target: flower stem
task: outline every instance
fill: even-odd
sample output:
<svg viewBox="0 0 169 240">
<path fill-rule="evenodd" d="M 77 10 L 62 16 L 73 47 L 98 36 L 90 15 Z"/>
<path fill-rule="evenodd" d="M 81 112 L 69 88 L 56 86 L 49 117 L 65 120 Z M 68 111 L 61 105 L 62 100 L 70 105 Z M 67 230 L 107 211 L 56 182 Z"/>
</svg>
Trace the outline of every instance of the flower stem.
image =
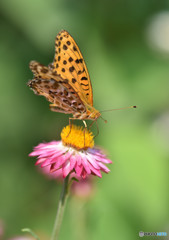
<svg viewBox="0 0 169 240">
<path fill-rule="evenodd" d="M 62 221 L 65 207 L 68 195 L 68 190 L 69 186 L 68 181 L 69 183 L 69 174 L 64 180 L 61 193 L 58 206 L 56 217 L 53 230 L 51 238 L 51 240 L 58 240 L 58 237 Z"/>
</svg>

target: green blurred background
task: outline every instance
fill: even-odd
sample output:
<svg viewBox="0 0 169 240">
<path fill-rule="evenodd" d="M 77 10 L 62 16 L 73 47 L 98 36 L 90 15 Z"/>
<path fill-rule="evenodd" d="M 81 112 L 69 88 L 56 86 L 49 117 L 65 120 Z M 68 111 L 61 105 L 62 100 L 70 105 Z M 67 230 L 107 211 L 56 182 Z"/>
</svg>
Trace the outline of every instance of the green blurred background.
<svg viewBox="0 0 169 240">
<path fill-rule="evenodd" d="M 80 204 L 80 200 L 70 198 L 67 207 L 59 239 L 85 239 L 100 240 L 104 239 L 133 240 L 139 239 L 138 231 L 165 231 L 169 232 L 169 177 L 168 173 L 169 165 L 169 14 L 169 0 L 140 1 L 130 0 L 125 1 L 97 0 L 31 0 L 27 1 L 15 0 L 0 0 L 0 74 L 1 78 L 0 99 L 1 150 L 0 171 L 0 216 L 5 226 L 4 240 L 21 234 L 20 229 L 24 227 L 30 227 L 44 239 L 49 239 L 52 229 L 61 186 L 54 181 L 50 181 L 38 172 L 34 165 L 35 159 L 27 157 L 33 147 L 40 142 L 60 139 L 60 131 L 68 122 L 68 115 L 50 112 L 47 101 L 42 97 L 36 96 L 26 85 L 27 81 L 33 77 L 28 65 L 31 60 L 36 60 L 46 65 L 53 61 L 55 36 L 60 30 L 65 29 L 74 37 L 82 52 L 86 62 L 92 82 L 94 95 L 94 106 L 100 110 L 123 107 L 133 105 L 138 105 L 138 109 L 103 113 L 103 117 L 109 120 L 107 124 L 99 120 L 100 133 L 94 142 L 107 150 L 109 157 L 115 163 L 110 166 L 111 171 L 109 175 L 103 174 L 103 179 L 96 179 L 95 195 L 89 200 Z M 82 233 L 82 228 L 85 232 L 86 238 Z M 83 218 L 83 224 L 79 220 Z"/>
</svg>

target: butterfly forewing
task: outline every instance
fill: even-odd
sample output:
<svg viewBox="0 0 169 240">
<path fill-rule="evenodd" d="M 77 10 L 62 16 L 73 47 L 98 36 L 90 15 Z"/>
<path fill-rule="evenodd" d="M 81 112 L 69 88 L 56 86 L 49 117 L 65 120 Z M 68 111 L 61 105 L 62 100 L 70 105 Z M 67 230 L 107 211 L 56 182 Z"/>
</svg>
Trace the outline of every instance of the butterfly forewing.
<svg viewBox="0 0 169 240">
<path fill-rule="evenodd" d="M 68 80 L 69 83 L 78 94 L 81 99 L 88 104 L 92 106 L 93 106 L 93 99 L 92 88 L 90 79 L 87 68 L 82 55 L 77 45 L 74 40 L 71 36 L 67 31 L 63 30 L 57 35 L 55 43 L 55 56 L 53 64 L 53 71 L 55 72 L 64 79 Z"/>
<path fill-rule="evenodd" d="M 94 120 L 98 118 L 100 114 L 93 106 L 93 99 L 92 88 L 88 72 L 84 60 L 80 51 L 77 45 L 69 33 L 65 31 L 62 31 L 57 35 L 55 44 L 56 46 L 54 62 L 47 67 L 35 61 L 30 61 L 30 68 L 34 75 L 34 79 L 29 81 L 28 84 L 34 91 L 36 94 L 40 95 L 45 96 L 48 101 L 52 103 L 50 106 L 51 110 L 56 112 L 69 113 L 73 114 L 73 117 L 79 119 L 89 119 Z"/>
</svg>

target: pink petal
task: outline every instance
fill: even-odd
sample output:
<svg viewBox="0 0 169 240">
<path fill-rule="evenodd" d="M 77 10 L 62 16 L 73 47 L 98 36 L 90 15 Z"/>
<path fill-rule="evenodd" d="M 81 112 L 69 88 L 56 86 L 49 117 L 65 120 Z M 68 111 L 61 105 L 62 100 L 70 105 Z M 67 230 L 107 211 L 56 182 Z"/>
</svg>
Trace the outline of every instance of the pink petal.
<svg viewBox="0 0 169 240">
<path fill-rule="evenodd" d="M 78 176 L 80 176 L 83 169 L 83 168 L 82 164 L 81 166 L 78 166 L 76 163 L 75 170 Z"/>
<path fill-rule="evenodd" d="M 70 170 L 74 170 L 73 169 L 75 166 L 76 162 L 76 158 L 73 154 L 70 158 Z"/>
<path fill-rule="evenodd" d="M 43 167 L 47 166 L 51 164 L 51 159 L 49 158 L 50 159 L 46 159 L 41 165 L 41 167 Z"/>
<path fill-rule="evenodd" d="M 99 170 L 94 168 L 89 162 L 90 166 L 90 168 L 93 173 L 99 177 L 102 178 L 102 176 Z"/>
<path fill-rule="evenodd" d="M 39 152 L 38 151 L 35 151 L 31 152 L 28 156 L 34 157 L 35 156 L 39 155 Z"/>
<path fill-rule="evenodd" d="M 60 153 L 64 153 L 65 151 L 62 150 L 62 151 L 58 149 L 56 150 L 52 150 L 48 151 L 44 150 L 43 153 L 40 154 L 41 157 L 47 157 L 54 156 L 56 153 L 56 155 Z"/>
<path fill-rule="evenodd" d="M 76 160 L 78 165 L 80 166 L 82 161 L 80 154 L 76 154 Z"/>
<path fill-rule="evenodd" d="M 50 172 L 53 172 L 58 169 L 55 168 L 56 163 L 53 163 L 52 165 L 51 163 Z"/>
<path fill-rule="evenodd" d="M 65 152 L 66 151 L 60 151 L 55 154 L 51 156 L 51 163 L 56 162 L 59 156 L 63 155 Z"/>
<path fill-rule="evenodd" d="M 103 154 L 102 153 L 100 149 L 92 148 L 94 149 L 88 149 L 88 152 L 92 154 L 93 155 L 106 156 Z"/>
<path fill-rule="evenodd" d="M 69 152 L 65 154 L 60 156 L 61 157 L 58 157 L 56 164 L 56 168 L 60 167 L 63 163 L 64 165 L 64 161 L 65 162 L 70 158 L 71 154 L 70 152 Z"/>
<path fill-rule="evenodd" d="M 89 165 L 86 157 L 84 155 L 83 157 L 82 164 L 85 170 L 88 174 L 91 174 L 90 166 Z"/>
<path fill-rule="evenodd" d="M 50 173 L 52 173 L 61 169 L 60 167 L 58 168 L 56 168 L 56 164 L 54 162 L 52 165 L 51 163 L 50 169 Z"/>
<path fill-rule="evenodd" d="M 64 163 L 62 168 L 63 174 L 64 179 L 70 172 L 70 162 L 69 161 L 66 163 Z"/>
<path fill-rule="evenodd" d="M 58 145 L 54 143 L 55 144 L 47 144 L 49 143 L 45 144 L 44 143 L 43 147 L 39 147 L 44 150 L 51 149 L 58 149 Z M 39 148 L 38 145 L 37 148 Z"/>
<path fill-rule="evenodd" d="M 98 163 L 98 164 L 101 168 L 101 170 L 107 173 L 110 172 L 110 168 L 109 170 L 103 163 L 99 162 Z"/>
<path fill-rule="evenodd" d="M 55 162 L 57 162 L 59 156 L 63 154 L 63 152 L 57 152 L 57 153 L 51 156 L 49 154 L 48 158 L 41 158 L 45 160 L 44 161 L 42 165 L 40 166 L 44 167 L 49 165 Z"/>
<path fill-rule="evenodd" d="M 52 149 L 50 148 L 55 149 L 59 147 L 57 142 L 51 142 L 47 143 L 42 143 L 38 145 L 35 147 L 34 146 L 34 151 L 43 150 L 47 151 L 45 150 L 49 149 L 48 150 Z"/>
<path fill-rule="evenodd" d="M 47 159 L 45 158 L 40 158 L 40 159 L 36 161 L 35 165 L 37 165 L 45 161 Z"/>
<path fill-rule="evenodd" d="M 83 167 L 83 170 L 81 174 L 82 178 L 85 179 L 87 175 L 87 173 Z"/>
<path fill-rule="evenodd" d="M 91 165 L 92 164 L 95 169 L 100 169 L 100 168 L 97 163 L 95 159 L 90 156 L 92 155 L 87 154 L 86 156 L 88 160 L 88 163 L 89 161 Z"/>
<path fill-rule="evenodd" d="M 112 161 L 111 160 L 106 158 L 102 158 L 98 156 L 95 156 L 95 159 L 98 161 L 108 164 L 112 164 Z"/>
<path fill-rule="evenodd" d="M 49 156 L 49 154 L 53 154 L 57 151 L 54 149 L 48 150 L 42 149 L 38 149 L 40 150 L 36 150 L 29 154 L 29 156 L 35 156 L 40 155 L 40 157 L 44 157 L 46 156 L 44 155 Z"/>
</svg>

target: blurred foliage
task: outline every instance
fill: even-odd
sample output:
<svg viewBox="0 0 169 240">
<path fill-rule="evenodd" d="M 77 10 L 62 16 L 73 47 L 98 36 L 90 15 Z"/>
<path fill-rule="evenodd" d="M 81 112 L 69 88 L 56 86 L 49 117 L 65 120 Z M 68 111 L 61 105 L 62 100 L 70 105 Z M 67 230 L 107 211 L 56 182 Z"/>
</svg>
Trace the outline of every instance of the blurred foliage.
<svg viewBox="0 0 169 240">
<path fill-rule="evenodd" d="M 20 234 L 20 229 L 24 227 L 32 228 L 36 233 L 47 237 L 51 235 L 60 190 L 60 186 L 54 181 L 49 181 L 42 176 L 34 166 L 34 159 L 27 157 L 33 147 L 42 141 L 49 141 L 60 138 L 60 131 L 68 122 L 68 115 L 50 112 L 48 107 L 49 103 L 42 97 L 38 97 L 26 86 L 26 82 L 33 77 L 28 65 L 30 60 L 36 60 L 46 65 L 53 61 L 55 35 L 62 29 L 68 30 L 77 42 L 87 63 L 92 82 L 94 94 L 94 106 L 101 110 L 134 105 L 138 105 L 139 109 L 104 113 L 103 117 L 109 120 L 107 124 L 99 120 L 100 133 L 96 140 L 96 144 L 108 150 L 109 156 L 114 162 L 109 175 L 103 175 L 103 179 L 96 179 L 97 190 L 94 197 L 88 203 L 82 203 L 72 198 L 67 207 L 61 231 L 60 239 L 84 239 L 81 233 L 76 233 L 81 229 L 79 220 L 83 218 L 87 239 L 98 240 L 106 239 L 131 240 L 138 239 L 139 231 L 169 231 L 169 211 L 168 207 L 169 197 L 169 179 L 168 175 L 169 159 L 168 143 L 164 135 L 169 126 L 169 121 L 161 122 L 161 116 L 169 113 L 169 58 L 152 49 L 147 42 L 145 34 L 147 25 L 152 16 L 162 11 L 167 11 L 169 7 L 169 0 L 138 1 L 132 0 L 123 1 L 99 0 L 90 1 L 64 0 L 32 0 L 28 1 L 14 0 L 0 0 L 0 7 L 0 67 L 1 85 L 0 92 L 1 114 L 0 121 L 1 127 L 0 196 L 0 218 L 4 221 L 6 234 L 5 239 Z"/>
</svg>

